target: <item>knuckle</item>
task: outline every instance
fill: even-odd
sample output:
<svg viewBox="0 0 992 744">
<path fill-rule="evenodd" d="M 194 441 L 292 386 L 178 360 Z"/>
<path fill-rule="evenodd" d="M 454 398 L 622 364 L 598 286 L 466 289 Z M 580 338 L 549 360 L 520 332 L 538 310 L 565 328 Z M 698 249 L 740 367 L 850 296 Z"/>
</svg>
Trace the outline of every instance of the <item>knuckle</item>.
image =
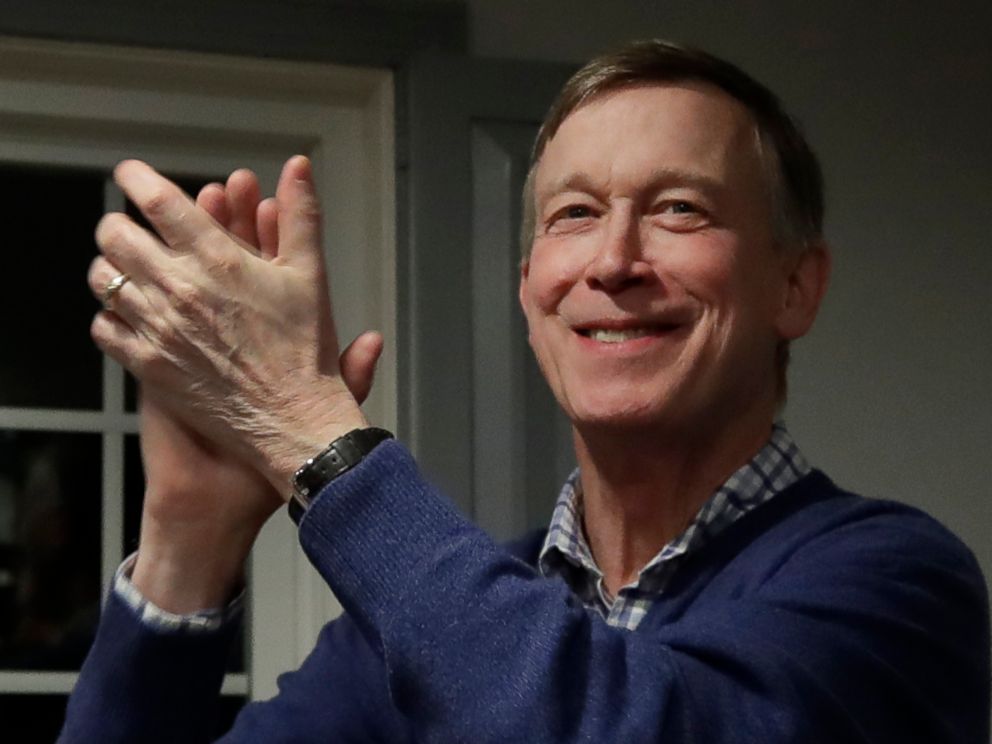
<svg viewBox="0 0 992 744">
<path fill-rule="evenodd" d="M 242 258 L 238 253 L 228 250 L 215 250 L 210 253 L 207 269 L 210 274 L 214 276 L 228 278 L 234 278 L 239 277 L 242 269 Z"/>
<path fill-rule="evenodd" d="M 150 345 L 144 345 L 135 350 L 133 357 L 135 374 L 145 381 L 158 381 L 164 378 L 169 365 L 164 357 L 157 349 Z"/>
<path fill-rule="evenodd" d="M 200 296 L 197 286 L 184 281 L 173 281 L 167 289 L 173 307 L 182 316 L 187 317 L 194 313 L 200 306 Z"/>
<path fill-rule="evenodd" d="M 110 213 L 103 216 L 97 225 L 95 236 L 98 247 L 106 254 L 118 254 L 121 248 L 127 244 L 129 237 L 130 219 L 121 213 Z"/>
<path fill-rule="evenodd" d="M 164 362 L 164 355 L 174 352 L 182 346 L 183 335 L 175 323 L 167 321 L 157 322 L 154 328 L 150 330 L 153 342 L 150 346 L 145 363 L 151 368 L 156 368 Z"/>
<path fill-rule="evenodd" d="M 173 202 L 173 194 L 166 188 L 159 186 L 150 192 L 142 201 L 140 206 L 143 213 L 153 222 L 160 220 L 170 213 Z"/>
<path fill-rule="evenodd" d="M 302 219 L 315 225 L 320 225 L 322 218 L 322 213 L 318 201 L 312 198 L 301 199 L 298 208 L 298 214 Z"/>
</svg>

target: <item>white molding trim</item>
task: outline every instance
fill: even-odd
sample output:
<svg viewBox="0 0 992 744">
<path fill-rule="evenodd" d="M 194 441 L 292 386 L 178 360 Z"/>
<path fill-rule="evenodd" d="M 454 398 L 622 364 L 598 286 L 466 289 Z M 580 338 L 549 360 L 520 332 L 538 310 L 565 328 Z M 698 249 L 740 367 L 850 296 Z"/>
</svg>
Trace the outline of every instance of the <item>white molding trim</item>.
<svg viewBox="0 0 992 744">
<path fill-rule="evenodd" d="M 110 431 L 126 433 L 138 433 L 138 418 L 136 414 L 126 413 L 81 410 L 5 407 L 0 407 L 0 428 L 26 430 L 61 431 L 87 433 L 98 433 Z"/>
<path fill-rule="evenodd" d="M 77 672 L 38 671 L 0 671 L 0 694 L 70 694 L 78 678 Z M 229 674 L 224 677 L 221 689 L 221 695 L 246 695 L 248 691 L 248 684 L 246 676 L 242 674 Z"/>
</svg>

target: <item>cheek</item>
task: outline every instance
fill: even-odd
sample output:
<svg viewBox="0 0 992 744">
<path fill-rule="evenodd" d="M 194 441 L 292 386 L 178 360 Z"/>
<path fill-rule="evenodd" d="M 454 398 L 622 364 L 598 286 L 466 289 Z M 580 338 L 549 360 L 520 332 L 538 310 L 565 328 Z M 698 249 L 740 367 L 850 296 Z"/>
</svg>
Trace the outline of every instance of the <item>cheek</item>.
<svg viewBox="0 0 992 744">
<path fill-rule="evenodd" d="M 668 257 L 660 272 L 663 282 L 667 284 L 670 291 L 682 292 L 700 305 L 704 311 L 718 310 L 734 303 L 735 298 L 739 296 L 742 289 L 738 268 L 735 264 L 734 258 L 725 251 L 710 245 L 692 246 L 690 250 L 674 252 Z"/>
<path fill-rule="evenodd" d="M 685 294 L 696 307 L 701 318 L 700 333 L 696 338 L 697 352 L 710 359 L 735 354 L 731 349 L 740 341 L 747 339 L 756 340 L 755 334 L 764 323 L 769 297 L 753 266 L 747 266 L 739 252 L 731 245 L 708 244 L 704 246 L 695 246 L 698 250 L 682 252 L 672 256 L 666 268 L 669 288 Z"/>
<path fill-rule="evenodd" d="M 543 257 L 535 261 L 536 256 L 531 261 L 524 293 L 525 308 L 529 318 L 533 310 L 547 315 L 554 311 L 559 303 L 576 281 L 574 267 L 569 266 L 567 262 L 555 257 Z"/>
</svg>

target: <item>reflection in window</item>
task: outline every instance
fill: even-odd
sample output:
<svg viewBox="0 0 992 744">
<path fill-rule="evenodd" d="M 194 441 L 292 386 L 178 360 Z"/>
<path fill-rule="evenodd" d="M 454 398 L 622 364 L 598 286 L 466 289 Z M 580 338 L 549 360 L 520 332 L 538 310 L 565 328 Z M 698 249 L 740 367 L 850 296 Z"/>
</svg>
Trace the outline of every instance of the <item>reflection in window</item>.
<svg viewBox="0 0 992 744">
<path fill-rule="evenodd" d="M 90 645 L 99 609 L 100 590 L 101 460 L 101 438 L 96 434 L 0 431 L 0 669 L 78 669 Z"/>
</svg>

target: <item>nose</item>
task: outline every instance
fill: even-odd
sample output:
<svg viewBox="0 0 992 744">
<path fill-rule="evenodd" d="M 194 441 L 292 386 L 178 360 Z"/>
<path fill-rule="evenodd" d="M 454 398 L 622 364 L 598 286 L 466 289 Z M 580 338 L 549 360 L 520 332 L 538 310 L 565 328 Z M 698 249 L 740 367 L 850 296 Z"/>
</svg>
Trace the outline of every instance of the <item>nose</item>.
<svg viewBox="0 0 992 744">
<path fill-rule="evenodd" d="M 650 268 L 644 259 L 639 222 L 633 209 L 617 209 L 612 211 L 597 251 L 587 267 L 587 282 L 592 288 L 611 293 L 618 292 L 645 282 L 650 275 Z"/>
</svg>

